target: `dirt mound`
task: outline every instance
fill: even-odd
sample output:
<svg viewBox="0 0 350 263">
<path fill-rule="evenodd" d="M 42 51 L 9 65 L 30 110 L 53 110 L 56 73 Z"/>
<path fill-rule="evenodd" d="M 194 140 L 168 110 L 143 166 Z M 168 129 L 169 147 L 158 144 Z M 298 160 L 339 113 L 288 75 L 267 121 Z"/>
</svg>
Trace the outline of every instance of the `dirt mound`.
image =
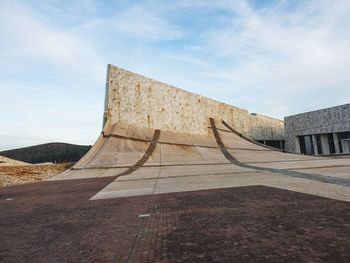
<svg viewBox="0 0 350 263">
<path fill-rule="evenodd" d="M 24 165 L 28 165 L 28 163 L 20 161 L 19 161 L 12 159 L 2 156 L 0 156 L 0 166 L 13 166 Z"/>
<path fill-rule="evenodd" d="M 70 168 L 74 163 L 63 163 L 61 164 L 54 164 L 32 165 L 6 165 L 8 166 L 2 165 L 0 167 L 0 187 L 8 186 L 12 185 L 21 184 L 40 181 L 47 179 L 60 173 Z"/>
</svg>

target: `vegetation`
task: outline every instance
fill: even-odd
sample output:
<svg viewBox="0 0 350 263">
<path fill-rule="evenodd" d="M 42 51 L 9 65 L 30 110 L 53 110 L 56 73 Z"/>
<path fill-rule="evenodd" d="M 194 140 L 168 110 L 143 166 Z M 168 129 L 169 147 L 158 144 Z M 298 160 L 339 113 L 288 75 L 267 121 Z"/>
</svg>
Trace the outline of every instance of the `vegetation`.
<svg viewBox="0 0 350 263">
<path fill-rule="evenodd" d="M 50 162 L 54 163 L 73 162 L 77 161 L 87 153 L 91 146 L 78 145 L 63 143 L 48 143 L 45 144 L 28 147 L 4 151 L 0 152 L 0 155 L 17 160 L 26 162 L 31 163 L 39 163 Z"/>
</svg>

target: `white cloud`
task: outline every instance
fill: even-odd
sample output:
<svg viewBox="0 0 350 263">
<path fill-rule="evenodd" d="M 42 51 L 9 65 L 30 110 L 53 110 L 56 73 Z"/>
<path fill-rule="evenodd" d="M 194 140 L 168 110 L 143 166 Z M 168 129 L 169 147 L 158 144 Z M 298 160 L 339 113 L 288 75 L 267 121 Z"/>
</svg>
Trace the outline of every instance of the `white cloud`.
<svg viewBox="0 0 350 263">
<path fill-rule="evenodd" d="M 287 6 L 287 1 L 267 9 L 258 10 L 254 9 L 245 2 L 241 1 L 238 5 L 235 1 L 232 11 L 232 18 L 227 26 L 203 33 L 206 41 L 201 44 L 209 54 L 214 52 L 226 62 L 229 66 L 225 68 L 218 67 L 208 74 L 219 79 L 224 79 L 232 85 L 222 89 L 223 93 L 232 92 L 231 100 L 249 109 L 280 117 L 289 114 L 349 102 L 350 96 L 350 90 L 347 83 L 350 83 L 350 33 L 350 19 L 348 15 L 350 10 L 350 2 L 346 1 L 313 1 L 303 2 L 293 9 Z"/>
<path fill-rule="evenodd" d="M 116 30 L 121 33 L 144 40 L 165 40 L 167 41 L 181 38 L 183 34 L 182 30 L 178 27 L 175 26 L 170 23 L 163 17 L 161 13 L 155 13 L 141 5 L 136 5 L 138 6 L 133 6 L 127 9 L 115 14 L 113 18 L 109 21 L 109 25 Z"/>
<path fill-rule="evenodd" d="M 106 63 L 92 43 L 74 34 L 67 27 L 62 27 L 57 21 L 50 19 L 50 13 L 45 15 L 38 13 L 32 8 L 16 3 L 2 1 L 0 5 L 0 110 L 1 114 L 0 121 L 0 150 L 16 147 L 29 146 L 34 144 L 58 141 L 82 144 L 92 144 L 101 130 L 103 97 Z"/>
<path fill-rule="evenodd" d="M 106 63 L 98 53 L 95 48 L 83 40 L 71 34 L 66 30 L 57 28 L 57 25 L 51 25 L 48 18 L 35 13 L 32 9 L 19 4 L 4 1 L 0 5 L 0 33 L 2 40 L 2 50 L 0 54 L 4 61 L 11 63 L 15 58 L 18 64 L 25 59 L 31 59 L 51 64 L 66 73 L 83 73 L 95 78 L 95 80 L 99 80 L 105 76 Z M 5 62 L 1 67 L 6 67 Z"/>
<path fill-rule="evenodd" d="M 181 16 L 181 12 L 194 16 L 186 19 L 192 20 L 202 15 L 208 16 L 208 21 L 216 22 L 222 18 L 221 23 L 210 25 L 191 36 L 183 33 L 182 37 L 191 43 L 184 48 L 173 50 L 152 50 L 142 47 L 126 60 L 131 68 L 173 84 L 181 84 L 183 88 L 245 108 L 249 110 L 282 118 L 287 115 L 349 102 L 350 94 L 348 87 L 350 80 L 350 21 L 350 2 L 344 0 L 332 1 L 276 1 L 268 6 L 258 9 L 252 6 L 251 1 L 178 1 L 167 9 L 160 5 L 157 9 L 153 9 L 153 14 L 162 18 L 176 15 Z M 136 23 L 130 22 L 134 16 L 131 11 L 126 17 L 126 25 L 130 25 L 130 35 Z M 188 28 L 184 27 L 179 30 L 185 33 Z M 134 32 L 142 39 L 147 37 Z M 225 16 L 220 17 L 220 12 L 224 12 Z"/>
<path fill-rule="evenodd" d="M 346 0 L 275 1 L 267 6 L 255 8 L 250 0 L 143 1 L 136 4 L 123 2 L 119 7 L 91 0 L 87 3 L 79 0 L 70 5 L 60 1 L 40 1 L 40 9 L 26 0 L 21 3 L 6 1 L 0 3 L 0 106 L 0 112 L 9 112 L 1 117 L 0 138 L 13 140 L 13 145 L 28 144 L 18 131 L 25 130 L 31 144 L 45 140 L 59 140 L 80 143 L 92 143 L 101 127 L 101 121 L 106 63 L 112 63 L 176 86 L 256 112 L 282 118 L 286 115 L 350 102 L 350 2 Z M 41 136 L 39 127 L 45 123 L 51 127 L 45 127 L 46 134 Z M 49 116 L 63 116 L 55 121 Z M 85 132 L 82 137 L 79 133 L 82 126 Z M 41 112 L 48 107 L 46 113 Z"/>
</svg>

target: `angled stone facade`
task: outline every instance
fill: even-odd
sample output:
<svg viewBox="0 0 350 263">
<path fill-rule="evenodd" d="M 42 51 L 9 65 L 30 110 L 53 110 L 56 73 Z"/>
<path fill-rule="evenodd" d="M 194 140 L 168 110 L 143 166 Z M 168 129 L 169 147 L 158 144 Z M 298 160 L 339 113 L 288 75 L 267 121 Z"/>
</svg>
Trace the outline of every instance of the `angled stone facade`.
<svg viewBox="0 0 350 263">
<path fill-rule="evenodd" d="M 207 134 L 209 125 L 208 120 L 210 118 L 223 119 L 243 134 L 257 140 L 282 140 L 284 135 L 284 126 L 283 121 L 258 114 L 250 114 L 247 110 L 239 108 L 185 91 L 143 76 L 128 71 L 111 65 L 108 65 L 108 72 L 106 93 L 105 116 L 104 120 L 109 120 L 113 123 L 121 122 L 147 128 L 161 129 L 162 130 L 195 134 Z"/>
</svg>

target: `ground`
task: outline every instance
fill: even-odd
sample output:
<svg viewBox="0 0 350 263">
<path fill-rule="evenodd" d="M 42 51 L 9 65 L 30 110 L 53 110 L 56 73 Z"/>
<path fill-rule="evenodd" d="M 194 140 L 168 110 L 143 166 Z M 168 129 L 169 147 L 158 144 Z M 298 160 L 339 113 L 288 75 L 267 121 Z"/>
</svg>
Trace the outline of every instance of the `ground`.
<svg viewBox="0 0 350 263">
<path fill-rule="evenodd" d="M 0 262 L 203 262 L 350 262 L 350 203 L 264 186 L 256 186 L 216 189 L 111 199 L 92 200 L 88 199 L 111 180 L 107 178 L 43 182 L 3 188 L 0 191 L 1 212 L 0 217 Z"/>
<path fill-rule="evenodd" d="M 68 171 L 40 182 L 0 188 L 0 262 L 197 262 L 350 262 L 350 158 L 329 158 L 288 154 L 272 150 L 243 137 L 225 124 L 211 120 L 211 129 L 207 136 L 195 136 L 127 126 L 116 125 L 101 135 L 90 152 Z"/>
<path fill-rule="evenodd" d="M 54 164 L 32 165 L 18 165 L 4 166 L 0 166 L 0 187 L 3 187 L 13 185 L 26 183 L 40 181 L 47 179 L 60 173 L 70 168 L 74 163 L 64 163 L 62 164 Z"/>
</svg>

